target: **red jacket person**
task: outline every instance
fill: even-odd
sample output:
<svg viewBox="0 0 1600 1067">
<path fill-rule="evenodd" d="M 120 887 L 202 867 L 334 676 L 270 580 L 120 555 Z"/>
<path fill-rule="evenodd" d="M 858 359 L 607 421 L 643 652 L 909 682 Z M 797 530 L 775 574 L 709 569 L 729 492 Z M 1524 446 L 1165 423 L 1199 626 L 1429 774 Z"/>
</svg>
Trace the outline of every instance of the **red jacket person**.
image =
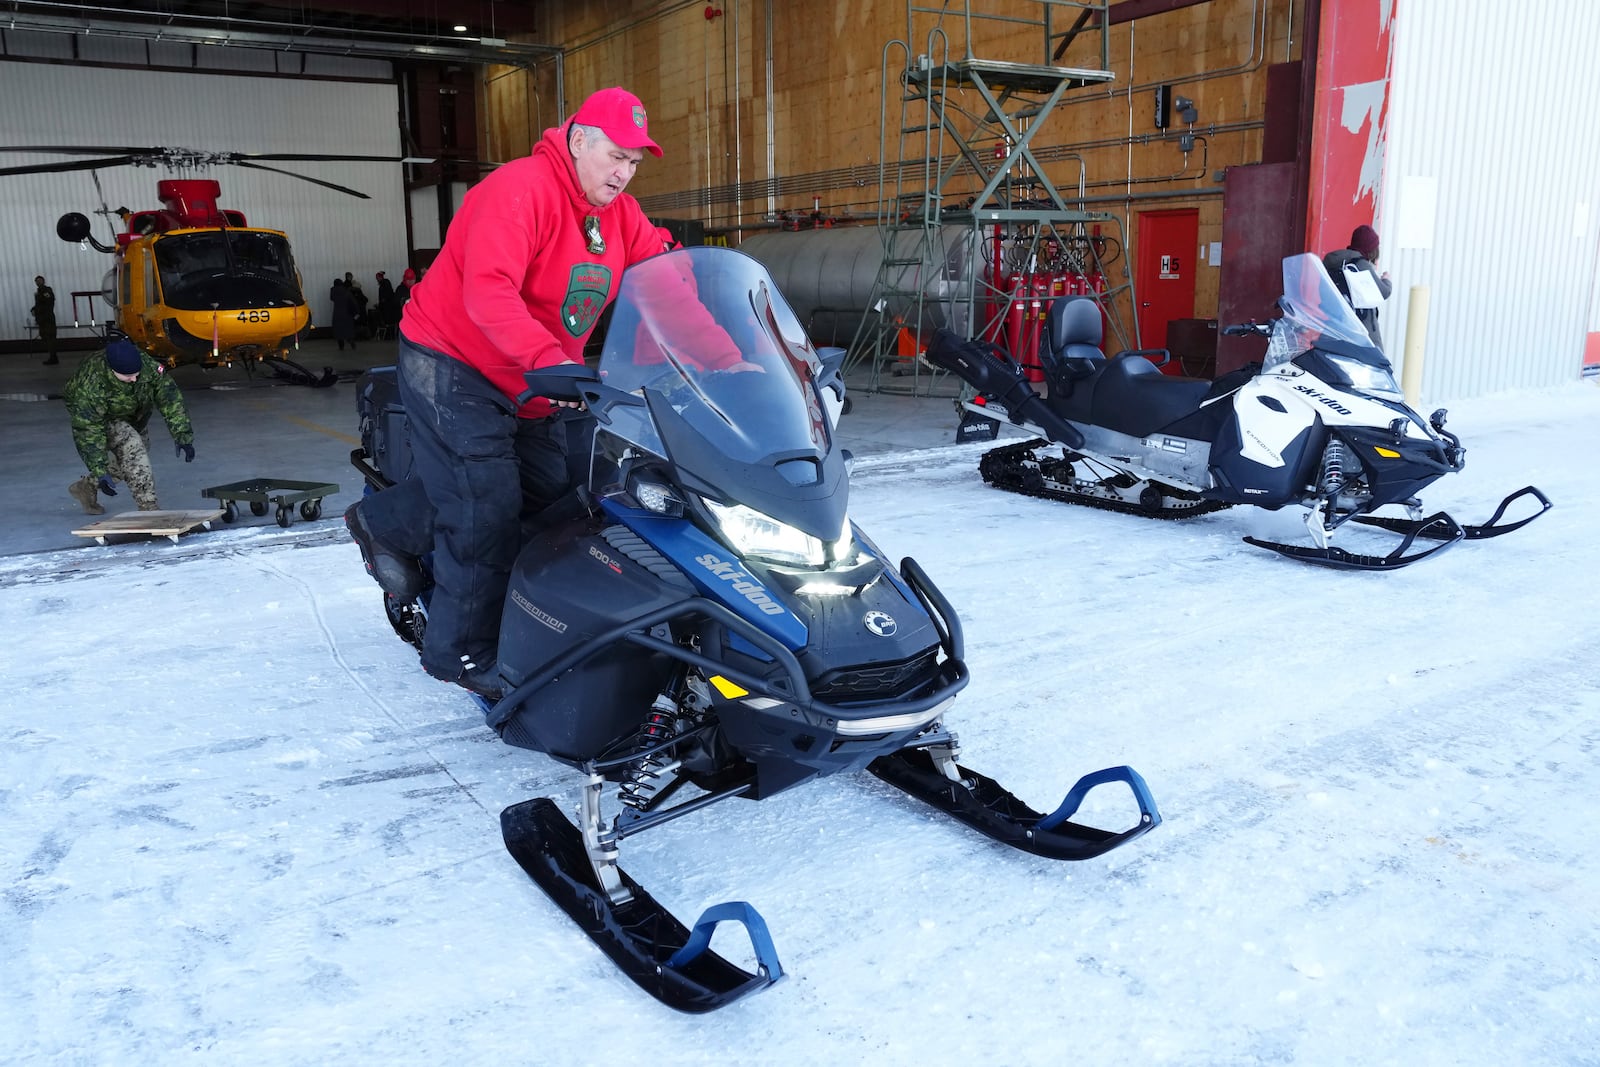
<svg viewBox="0 0 1600 1067">
<path fill-rule="evenodd" d="M 521 539 L 522 521 L 570 490 L 565 417 L 542 398 L 518 406 L 526 370 L 581 360 L 584 345 L 628 265 L 662 251 L 662 240 L 626 187 L 646 154 L 662 155 L 649 133 L 647 111 L 636 95 L 611 87 L 592 94 L 567 123 L 546 131 L 531 155 L 497 169 L 467 193 L 437 257 L 405 306 L 399 330 L 398 382 L 410 422 L 414 477 L 352 506 L 345 518 L 370 571 L 387 592 L 407 599 L 421 590 L 415 558 L 432 548 L 434 581 L 421 660 L 425 671 L 491 698 L 497 697 L 496 646 L 505 588 Z"/>
</svg>

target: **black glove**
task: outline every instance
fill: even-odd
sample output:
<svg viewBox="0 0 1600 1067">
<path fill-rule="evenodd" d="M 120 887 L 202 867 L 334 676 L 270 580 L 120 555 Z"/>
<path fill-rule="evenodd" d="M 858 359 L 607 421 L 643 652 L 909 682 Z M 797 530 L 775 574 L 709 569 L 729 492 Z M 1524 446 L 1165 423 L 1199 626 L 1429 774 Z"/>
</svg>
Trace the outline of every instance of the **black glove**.
<svg viewBox="0 0 1600 1067">
<path fill-rule="evenodd" d="M 182 455 L 186 462 L 192 462 L 195 456 L 195 449 L 192 443 L 183 443 L 175 442 L 175 455 Z"/>
<path fill-rule="evenodd" d="M 103 474 L 98 480 L 97 485 L 99 492 L 107 496 L 116 496 L 117 492 L 114 481 L 109 474 Z"/>
</svg>

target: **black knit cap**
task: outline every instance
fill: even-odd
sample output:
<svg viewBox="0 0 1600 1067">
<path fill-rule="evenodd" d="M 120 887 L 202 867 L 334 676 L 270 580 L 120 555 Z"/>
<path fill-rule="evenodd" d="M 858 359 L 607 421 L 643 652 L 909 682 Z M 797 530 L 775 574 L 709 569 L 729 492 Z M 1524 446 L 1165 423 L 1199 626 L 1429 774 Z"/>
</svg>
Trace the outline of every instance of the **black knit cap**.
<svg viewBox="0 0 1600 1067">
<path fill-rule="evenodd" d="M 140 351 L 130 340 L 119 338 L 108 343 L 105 350 L 106 363 L 112 371 L 121 374 L 137 374 L 142 368 L 142 357 Z"/>
</svg>

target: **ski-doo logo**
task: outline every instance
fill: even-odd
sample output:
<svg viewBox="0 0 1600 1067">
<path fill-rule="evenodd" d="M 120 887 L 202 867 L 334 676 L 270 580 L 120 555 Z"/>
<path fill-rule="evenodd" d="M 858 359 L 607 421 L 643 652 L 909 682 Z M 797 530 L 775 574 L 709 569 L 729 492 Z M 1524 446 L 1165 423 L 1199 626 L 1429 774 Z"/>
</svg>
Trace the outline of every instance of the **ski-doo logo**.
<svg viewBox="0 0 1600 1067">
<path fill-rule="evenodd" d="M 567 630 L 568 625 L 543 611 L 526 599 L 519 591 L 513 590 L 511 596 L 514 603 L 536 620 L 558 633 L 563 633 Z"/>
<path fill-rule="evenodd" d="M 1351 410 L 1341 404 L 1335 399 L 1315 389 L 1305 385 L 1294 385 L 1295 390 L 1305 393 L 1320 403 L 1343 415 L 1348 416 L 1354 414 Z"/>
<path fill-rule="evenodd" d="M 591 545 L 588 550 L 589 554 L 594 558 L 604 564 L 620 575 L 621 571 L 620 564 L 615 560 Z"/>
<path fill-rule="evenodd" d="M 707 569 L 712 575 L 729 584 L 730 588 L 741 595 L 762 613 L 770 616 L 784 613 L 786 609 L 771 599 L 762 585 L 741 569 L 711 553 L 706 553 L 695 557 L 695 561 Z"/>
<path fill-rule="evenodd" d="M 885 637 L 893 635 L 897 628 L 896 622 L 891 615 L 880 610 L 874 610 L 868 612 L 864 617 L 864 623 L 869 631 L 876 635 Z"/>
</svg>

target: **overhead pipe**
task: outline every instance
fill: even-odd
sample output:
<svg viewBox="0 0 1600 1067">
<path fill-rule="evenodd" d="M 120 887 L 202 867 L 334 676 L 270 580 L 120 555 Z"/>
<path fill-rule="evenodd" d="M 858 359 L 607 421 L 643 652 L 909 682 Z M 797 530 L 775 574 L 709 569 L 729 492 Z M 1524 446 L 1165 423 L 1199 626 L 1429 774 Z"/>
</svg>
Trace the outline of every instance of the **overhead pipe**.
<svg viewBox="0 0 1600 1067">
<path fill-rule="evenodd" d="M 71 14 L 57 15 L 46 12 L 11 12 L 6 19 L 9 28 L 38 32 L 86 35 L 95 33 L 133 39 L 168 40 L 217 46 L 234 46 L 331 55 L 400 59 L 423 58 L 527 67 L 561 53 L 559 47 L 507 42 L 492 38 L 455 38 L 432 35 L 389 33 L 380 38 L 328 36 L 339 31 L 258 19 L 202 15 L 177 15 L 169 11 L 57 3 L 41 0 L 31 6 L 57 9 Z M 159 27 L 125 20 L 131 17 L 163 22 Z M 180 17 L 192 25 L 179 25 L 174 20 Z"/>
</svg>

